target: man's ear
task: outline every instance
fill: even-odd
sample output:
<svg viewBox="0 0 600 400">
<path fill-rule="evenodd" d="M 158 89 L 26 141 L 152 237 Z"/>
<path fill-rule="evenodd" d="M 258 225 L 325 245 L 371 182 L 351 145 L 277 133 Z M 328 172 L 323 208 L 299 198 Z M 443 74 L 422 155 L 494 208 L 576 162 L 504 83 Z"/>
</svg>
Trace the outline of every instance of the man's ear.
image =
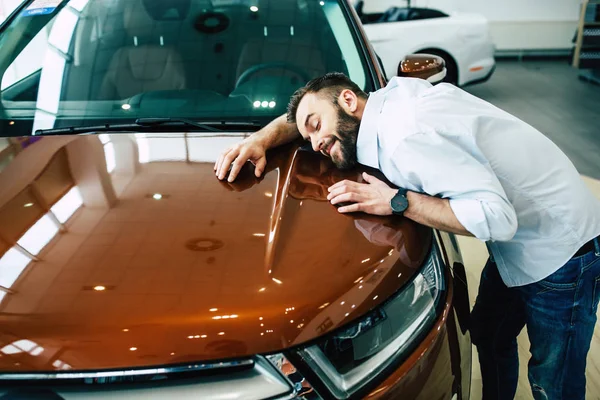
<svg viewBox="0 0 600 400">
<path fill-rule="evenodd" d="M 358 107 L 358 98 L 356 94 L 352 90 L 348 89 L 344 89 L 340 94 L 338 100 L 342 108 L 349 114 L 353 114 L 357 111 Z"/>
</svg>

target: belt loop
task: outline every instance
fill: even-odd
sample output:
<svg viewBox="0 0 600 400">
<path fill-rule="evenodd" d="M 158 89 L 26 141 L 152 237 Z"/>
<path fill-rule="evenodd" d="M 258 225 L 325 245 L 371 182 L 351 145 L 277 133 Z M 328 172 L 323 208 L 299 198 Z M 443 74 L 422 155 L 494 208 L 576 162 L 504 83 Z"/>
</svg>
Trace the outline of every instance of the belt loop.
<svg viewBox="0 0 600 400">
<path fill-rule="evenodd" d="M 600 257 L 600 236 L 598 237 L 597 237 L 592 241 L 594 241 L 595 249 L 595 255 Z"/>
</svg>

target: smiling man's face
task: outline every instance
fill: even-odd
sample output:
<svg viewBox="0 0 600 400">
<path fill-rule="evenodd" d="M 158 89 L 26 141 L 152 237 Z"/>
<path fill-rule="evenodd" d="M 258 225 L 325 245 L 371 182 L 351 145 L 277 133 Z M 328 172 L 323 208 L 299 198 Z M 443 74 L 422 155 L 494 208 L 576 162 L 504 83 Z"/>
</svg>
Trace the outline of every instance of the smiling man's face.
<svg viewBox="0 0 600 400">
<path fill-rule="evenodd" d="M 352 100 L 342 94 L 337 104 L 333 103 L 330 98 L 316 93 L 307 93 L 299 104 L 296 116 L 297 126 L 303 138 L 311 142 L 313 149 L 331 158 L 335 165 L 341 169 L 351 168 L 357 164 L 357 152 L 356 145 L 360 122 L 359 118 L 346 112 L 343 105 Z"/>
</svg>

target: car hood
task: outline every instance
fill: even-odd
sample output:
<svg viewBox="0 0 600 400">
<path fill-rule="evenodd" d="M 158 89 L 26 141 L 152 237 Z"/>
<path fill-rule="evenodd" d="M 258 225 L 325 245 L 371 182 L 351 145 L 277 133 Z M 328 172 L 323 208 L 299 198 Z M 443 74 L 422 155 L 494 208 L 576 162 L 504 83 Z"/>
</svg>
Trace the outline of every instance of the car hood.
<svg viewBox="0 0 600 400">
<path fill-rule="evenodd" d="M 291 144 L 268 154 L 268 166 L 263 178 L 256 178 L 251 164 L 246 165 L 234 184 L 216 180 L 213 168 L 216 157 L 225 147 L 245 138 L 245 134 L 204 135 L 174 134 L 124 134 L 22 138 L 15 141 L 14 159 L 0 171 L 0 269 L 3 289 L 0 306 L 1 367 L 2 371 L 94 370 L 127 368 L 244 357 L 303 345 L 352 321 L 383 302 L 411 278 L 423 260 L 431 242 L 431 231 L 404 219 L 340 214 L 326 199 L 328 186 L 343 179 L 361 181 L 361 168 L 346 172 L 339 171 L 324 156 Z"/>
</svg>

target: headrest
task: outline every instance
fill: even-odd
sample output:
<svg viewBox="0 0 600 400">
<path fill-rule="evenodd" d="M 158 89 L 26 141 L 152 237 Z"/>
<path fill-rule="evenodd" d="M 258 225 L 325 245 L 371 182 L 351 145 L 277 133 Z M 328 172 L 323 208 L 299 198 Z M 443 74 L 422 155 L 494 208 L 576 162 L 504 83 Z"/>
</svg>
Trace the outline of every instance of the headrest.
<svg viewBox="0 0 600 400">
<path fill-rule="evenodd" d="M 191 0 L 128 0 L 123 14 L 124 20 L 124 26 L 129 36 L 146 37 L 152 35 L 161 35 L 165 25 L 171 25 L 174 23 L 179 23 L 186 18 L 190 10 Z"/>
</svg>

